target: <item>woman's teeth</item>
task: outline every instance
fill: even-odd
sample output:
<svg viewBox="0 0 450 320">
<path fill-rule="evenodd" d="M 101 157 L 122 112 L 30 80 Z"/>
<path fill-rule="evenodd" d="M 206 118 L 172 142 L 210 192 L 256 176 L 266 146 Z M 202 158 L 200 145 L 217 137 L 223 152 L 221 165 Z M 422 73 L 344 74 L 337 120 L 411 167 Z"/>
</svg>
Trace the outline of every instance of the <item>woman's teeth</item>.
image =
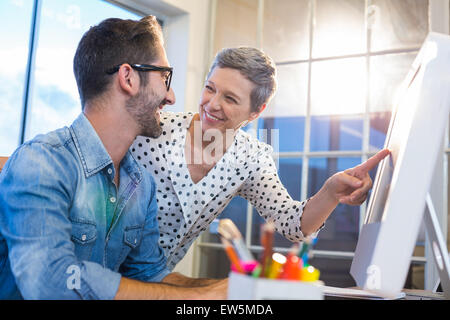
<svg viewBox="0 0 450 320">
<path fill-rule="evenodd" d="M 205 112 L 206 116 L 211 119 L 215 121 L 219 121 L 222 120 L 213 116 L 207 112 Z"/>
</svg>

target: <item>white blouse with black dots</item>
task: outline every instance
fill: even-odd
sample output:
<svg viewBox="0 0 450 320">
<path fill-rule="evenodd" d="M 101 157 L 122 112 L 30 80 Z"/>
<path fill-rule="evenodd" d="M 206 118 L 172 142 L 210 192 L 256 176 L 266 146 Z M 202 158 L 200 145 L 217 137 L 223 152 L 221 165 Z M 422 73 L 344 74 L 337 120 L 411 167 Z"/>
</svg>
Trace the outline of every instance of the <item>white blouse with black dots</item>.
<svg viewBox="0 0 450 320">
<path fill-rule="evenodd" d="M 157 186 L 158 220 L 160 232 L 160 244 L 168 259 L 167 265 L 171 270 L 182 259 L 193 242 L 225 208 L 235 195 L 240 196 L 249 201 L 266 221 L 273 221 L 277 231 L 295 243 L 305 239 L 300 229 L 300 219 L 307 201 L 298 202 L 292 199 L 278 177 L 276 167 L 272 157 L 272 147 L 255 139 L 242 130 L 238 131 L 232 144 L 223 156 L 209 172 L 196 185 L 191 179 L 184 152 L 186 135 L 194 113 L 183 113 L 161 112 L 162 135 L 158 138 L 153 139 L 141 136 L 137 137 L 131 148 L 132 153 L 139 163 L 145 167 L 153 176 Z M 317 232 L 311 236 L 317 236 Z"/>
</svg>

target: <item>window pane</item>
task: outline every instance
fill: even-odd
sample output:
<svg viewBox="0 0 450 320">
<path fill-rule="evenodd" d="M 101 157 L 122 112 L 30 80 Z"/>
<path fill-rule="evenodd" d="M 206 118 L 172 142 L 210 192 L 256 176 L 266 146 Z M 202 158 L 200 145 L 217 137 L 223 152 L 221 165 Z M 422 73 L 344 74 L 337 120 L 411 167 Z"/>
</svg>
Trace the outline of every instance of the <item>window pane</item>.
<svg viewBox="0 0 450 320">
<path fill-rule="evenodd" d="M 326 250 L 349 251 L 354 251 L 356 247 L 359 231 L 359 207 L 339 204 L 327 220 L 325 224 L 325 228 L 319 233 L 317 243 L 315 249 Z M 314 195 L 322 186 L 329 177 L 335 173 L 355 166 L 360 164 L 361 158 L 349 157 L 347 158 L 310 158 L 309 165 L 308 197 Z"/>
<path fill-rule="evenodd" d="M 217 218 L 218 219 L 223 219 L 227 218 L 232 220 L 239 230 L 245 238 L 246 229 L 247 207 L 247 201 L 240 197 L 234 197 L 227 206 Z M 203 233 L 202 237 L 203 242 L 208 242 L 219 243 L 221 242 L 218 234 L 211 234 L 209 229 Z"/>
<path fill-rule="evenodd" d="M 264 7 L 263 45 L 265 52 L 277 62 L 308 59 L 309 57 L 309 27 L 310 23 L 309 14 L 309 0 L 264 0 Z"/>
<path fill-rule="evenodd" d="M 308 85 L 308 67 L 307 63 L 296 63 L 298 64 L 282 65 L 277 65 L 277 90 L 273 98 L 261 115 L 263 117 L 284 117 L 305 116 L 306 112 Z"/>
<path fill-rule="evenodd" d="M 199 247 L 199 257 L 198 261 L 202 261 L 199 264 L 199 278 L 224 278 L 228 277 L 230 271 L 231 265 L 229 260 L 223 248 L 211 248 Z"/>
<path fill-rule="evenodd" d="M 366 69 L 365 58 L 352 58 L 350 59 L 344 59 L 316 62 L 312 63 L 311 92 L 311 115 L 328 115 L 357 114 L 364 113 L 366 102 Z"/>
<path fill-rule="evenodd" d="M 304 133 L 305 117 L 278 117 L 274 118 L 259 118 L 258 123 L 258 139 L 269 144 L 274 148 L 274 152 L 296 152 L 303 151 L 304 147 Z M 279 141 L 275 141 L 276 138 Z"/>
<path fill-rule="evenodd" d="M 428 32 L 428 0 L 372 0 L 372 6 L 370 11 L 372 20 L 371 45 L 371 51 L 375 51 L 393 49 L 413 47 L 420 47 Z"/>
<path fill-rule="evenodd" d="M 370 144 L 369 149 L 372 151 L 381 149 L 384 147 L 386 136 L 389 126 L 391 116 L 391 112 L 375 112 L 370 114 L 370 121 L 369 142 Z"/>
<path fill-rule="evenodd" d="M 371 112 L 387 111 L 391 111 L 399 88 L 408 73 L 417 54 L 417 52 L 412 53 L 394 54 L 374 56 L 370 57 L 370 108 Z"/>
<path fill-rule="evenodd" d="M 73 59 L 78 43 L 82 36 L 90 27 L 109 17 L 136 19 L 140 17 L 104 1 L 80 0 L 61 1 L 55 0 L 44 0 L 42 3 L 38 46 L 36 54 L 36 68 L 34 74 L 34 89 L 32 93 L 32 99 L 31 112 L 27 126 L 27 139 L 33 138 L 37 133 L 44 133 L 71 123 L 81 111 L 81 106 L 77 87 L 73 73 Z"/>
<path fill-rule="evenodd" d="M 366 34 L 364 14 L 365 14 L 365 0 L 321 0 L 316 2 L 315 24 L 313 40 L 313 57 L 336 56 L 349 54 L 362 53 L 366 51 Z"/>
<path fill-rule="evenodd" d="M 355 115 L 353 116 L 315 116 L 311 117 L 311 134 L 310 151 L 326 151 L 349 150 L 362 150 L 363 119 L 363 115 Z"/>
<path fill-rule="evenodd" d="M 0 2 L 0 45 L 0 59 L 3 63 L 0 69 L 0 112 L 1 116 L 0 127 L 0 156 L 9 156 L 17 147 L 19 143 L 22 119 L 23 97 L 25 81 L 25 75 L 27 63 L 33 3 L 32 1 L 23 1 L 5 0 Z"/>
<path fill-rule="evenodd" d="M 369 142 L 371 151 L 381 149 L 384 145 L 391 115 L 391 111 L 396 101 L 399 87 L 405 78 L 410 69 L 411 65 L 417 55 L 417 51 L 412 53 L 394 54 L 375 56 L 370 58 L 370 112 L 370 138 Z"/>
<path fill-rule="evenodd" d="M 279 161 L 279 176 L 283 185 L 294 200 L 300 200 L 301 192 L 302 168 L 302 158 L 282 158 L 277 161 Z M 252 245 L 260 245 L 260 234 L 261 226 L 266 222 L 255 209 L 253 209 L 252 233 L 252 237 L 251 241 Z M 274 246 L 281 247 L 290 247 L 293 243 L 286 239 L 280 234 L 275 232 L 274 241 Z"/>
<path fill-rule="evenodd" d="M 214 55 L 223 48 L 227 47 L 248 46 L 256 47 L 256 31 L 257 23 L 258 1 L 248 0 L 217 0 L 215 36 L 214 39 Z"/>
</svg>

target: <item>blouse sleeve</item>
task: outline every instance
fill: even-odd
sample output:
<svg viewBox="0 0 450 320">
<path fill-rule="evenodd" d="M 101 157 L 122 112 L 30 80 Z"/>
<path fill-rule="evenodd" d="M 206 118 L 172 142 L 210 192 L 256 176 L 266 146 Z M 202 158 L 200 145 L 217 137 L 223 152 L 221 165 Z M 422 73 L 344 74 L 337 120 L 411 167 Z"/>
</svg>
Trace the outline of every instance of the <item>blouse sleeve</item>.
<svg viewBox="0 0 450 320">
<path fill-rule="evenodd" d="M 257 210 L 260 215 L 268 222 L 270 221 L 274 223 L 276 231 L 292 242 L 297 242 L 302 241 L 306 238 L 300 228 L 303 211 L 309 199 L 300 202 L 293 199 L 280 181 L 275 163 L 271 155 L 271 147 L 266 145 L 251 159 L 249 175 L 238 191 L 238 195 L 249 201 Z M 316 237 L 318 233 L 324 226 L 323 224 L 316 232 L 308 236 L 307 238 Z"/>
</svg>

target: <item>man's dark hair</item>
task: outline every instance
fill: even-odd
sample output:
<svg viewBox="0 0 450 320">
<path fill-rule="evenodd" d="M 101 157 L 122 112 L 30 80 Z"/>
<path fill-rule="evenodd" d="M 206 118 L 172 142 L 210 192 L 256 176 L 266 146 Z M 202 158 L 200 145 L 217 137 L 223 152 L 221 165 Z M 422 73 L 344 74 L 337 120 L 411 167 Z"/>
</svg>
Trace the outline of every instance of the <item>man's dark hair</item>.
<svg viewBox="0 0 450 320">
<path fill-rule="evenodd" d="M 113 77 L 105 71 L 123 63 L 136 64 L 145 64 L 151 63 L 159 58 L 159 47 L 163 45 L 163 40 L 161 27 L 154 16 L 147 16 L 138 21 L 114 18 L 106 19 L 96 26 L 92 27 L 85 33 L 80 41 L 74 57 L 74 72 L 77 83 L 83 110 L 86 102 L 101 95 L 108 87 Z M 142 86 L 148 82 L 145 73 L 139 73 Z"/>
</svg>

